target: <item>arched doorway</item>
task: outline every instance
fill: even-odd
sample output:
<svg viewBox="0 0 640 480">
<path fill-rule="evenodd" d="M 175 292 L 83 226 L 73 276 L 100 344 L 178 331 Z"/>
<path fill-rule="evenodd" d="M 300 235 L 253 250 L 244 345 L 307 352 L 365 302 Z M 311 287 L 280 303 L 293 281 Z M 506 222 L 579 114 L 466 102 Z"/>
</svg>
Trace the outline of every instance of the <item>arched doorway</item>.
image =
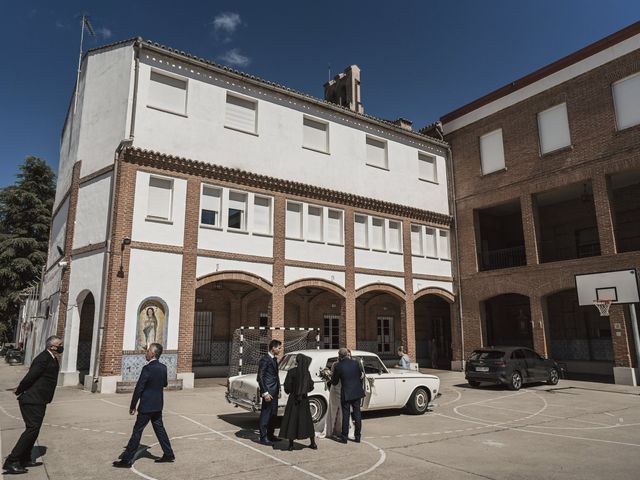
<svg viewBox="0 0 640 480">
<path fill-rule="evenodd" d="M 418 297 L 414 303 L 416 351 L 416 360 L 420 366 L 443 369 L 450 369 L 452 360 L 451 303 L 438 294 L 426 294 Z"/>
<path fill-rule="evenodd" d="M 325 285 L 316 281 L 310 282 L 299 282 L 288 287 L 285 297 L 285 327 L 302 328 L 312 328 L 318 331 L 320 339 L 320 348 L 335 349 L 345 346 L 344 303 L 343 291 L 331 285 Z"/>
<path fill-rule="evenodd" d="M 203 284 L 197 288 L 194 324 L 192 366 L 196 378 L 226 376 L 231 356 L 234 332 L 241 327 L 267 327 L 271 325 L 271 294 L 256 281 L 247 281 L 236 278 L 217 277 L 221 279 Z M 268 340 L 268 330 L 259 334 L 265 337 L 260 342 L 260 350 L 266 353 Z"/>
<path fill-rule="evenodd" d="M 79 373 L 79 382 L 84 385 L 84 377 L 89 374 L 91 363 L 91 357 L 93 332 L 95 313 L 95 303 L 94 296 L 89 291 L 86 295 L 80 307 L 80 314 L 78 340 L 76 363 L 76 367 Z"/>
<path fill-rule="evenodd" d="M 397 349 L 402 343 L 402 323 L 404 319 L 404 300 L 396 293 L 387 288 L 377 288 L 373 286 L 357 292 L 356 305 L 356 344 L 358 349 L 377 353 L 382 360 L 397 361 Z"/>
<path fill-rule="evenodd" d="M 521 346 L 533 348 L 533 343 L 530 302 L 529 297 L 518 294 L 510 293 L 496 296 L 484 301 L 484 315 L 485 339 L 484 346 Z"/>
<path fill-rule="evenodd" d="M 575 289 L 569 289 L 546 296 L 550 344 L 550 355 L 554 360 L 564 363 L 568 378 L 587 378 L 607 381 L 613 379 L 614 356 L 609 317 L 601 317 L 594 306 L 578 306 L 577 293 Z"/>
</svg>

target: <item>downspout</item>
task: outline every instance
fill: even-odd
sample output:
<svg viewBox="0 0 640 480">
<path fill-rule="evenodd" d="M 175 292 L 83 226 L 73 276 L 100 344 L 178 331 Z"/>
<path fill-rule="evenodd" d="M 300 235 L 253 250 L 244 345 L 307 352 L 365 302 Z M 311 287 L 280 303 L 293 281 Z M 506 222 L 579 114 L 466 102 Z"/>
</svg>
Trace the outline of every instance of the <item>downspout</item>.
<svg viewBox="0 0 640 480">
<path fill-rule="evenodd" d="M 123 149 L 133 144 L 137 103 L 138 84 L 139 72 L 139 54 L 140 38 L 133 44 L 134 52 L 134 78 L 131 119 L 129 138 L 121 141 L 115 151 L 114 156 L 114 165 L 110 192 L 109 197 L 109 206 L 107 224 L 106 249 L 103 264 L 103 275 L 98 334 L 96 352 L 94 358 L 93 381 L 91 391 L 96 392 L 99 377 L 101 352 L 104 335 L 104 323 L 106 307 L 106 302 L 107 286 L 109 275 L 109 266 L 112 249 L 112 236 L 114 227 L 113 222 L 115 205 L 116 187 L 116 182 L 118 177 L 119 163 L 119 159 Z"/>
<path fill-rule="evenodd" d="M 463 371 L 464 369 L 465 353 L 464 333 L 462 311 L 462 292 L 460 270 L 460 264 L 459 253 L 461 248 L 459 242 L 458 230 L 456 192 L 454 168 L 451 146 L 446 146 L 450 167 L 450 175 L 452 190 L 451 200 L 452 204 L 452 211 L 456 249 L 455 255 L 456 261 L 456 276 L 458 291 L 458 309 L 461 349 L 461 365 Z"/>
</svg>

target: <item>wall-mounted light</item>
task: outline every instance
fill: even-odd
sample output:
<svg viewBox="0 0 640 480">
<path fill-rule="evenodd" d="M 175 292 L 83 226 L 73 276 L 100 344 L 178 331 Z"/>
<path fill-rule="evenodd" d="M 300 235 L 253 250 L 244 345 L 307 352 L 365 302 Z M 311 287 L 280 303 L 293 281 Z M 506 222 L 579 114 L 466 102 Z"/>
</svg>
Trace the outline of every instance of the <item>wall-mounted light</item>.
<svg viewBox="0 0 640 480">
<path fill-rule="evenodd" d="M 121 249 L 120 264 L 119 269 L 117 273 L 118 278 L 124 278 L 123 259 L 125 246 L 130 245 L 131 241 L 130 237 L 126 236 L 122 238 L 121 243 Z"/>
</svg>

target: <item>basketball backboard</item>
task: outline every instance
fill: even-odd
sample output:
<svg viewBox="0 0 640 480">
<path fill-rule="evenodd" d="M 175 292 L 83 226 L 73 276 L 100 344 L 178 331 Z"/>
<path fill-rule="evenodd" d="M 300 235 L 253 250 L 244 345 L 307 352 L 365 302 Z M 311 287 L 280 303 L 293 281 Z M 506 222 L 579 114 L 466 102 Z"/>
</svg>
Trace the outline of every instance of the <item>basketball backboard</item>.
<svg viewBox="0 0 640 480">
<path fill-rule="evenodd" d="M 610 301 L 614 304 L 623 304 L 636 303 L 640 302 L 639 295 L 638 280 L 635 268 L 626 270 L 610 271 L 575 275 L 575 281 L 579 305 L 584 306 L 592 306 L 595 301 Z"/>
</svg>

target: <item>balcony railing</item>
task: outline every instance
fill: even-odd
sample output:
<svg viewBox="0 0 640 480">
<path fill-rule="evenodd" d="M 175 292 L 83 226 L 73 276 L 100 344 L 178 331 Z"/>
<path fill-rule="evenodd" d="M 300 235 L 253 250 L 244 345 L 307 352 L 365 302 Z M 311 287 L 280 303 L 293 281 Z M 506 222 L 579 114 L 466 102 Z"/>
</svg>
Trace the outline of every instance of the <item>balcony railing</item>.
<svg viewBox="0 0 640 480">
<path fill-rule="evenodd" d="M 485 251 L 481 255 L 481 270 L 485 271 L 522 266 L 526 265 L 526 256 L 525 245 L 518 246 L 509 248 Z"/>
</svg>

